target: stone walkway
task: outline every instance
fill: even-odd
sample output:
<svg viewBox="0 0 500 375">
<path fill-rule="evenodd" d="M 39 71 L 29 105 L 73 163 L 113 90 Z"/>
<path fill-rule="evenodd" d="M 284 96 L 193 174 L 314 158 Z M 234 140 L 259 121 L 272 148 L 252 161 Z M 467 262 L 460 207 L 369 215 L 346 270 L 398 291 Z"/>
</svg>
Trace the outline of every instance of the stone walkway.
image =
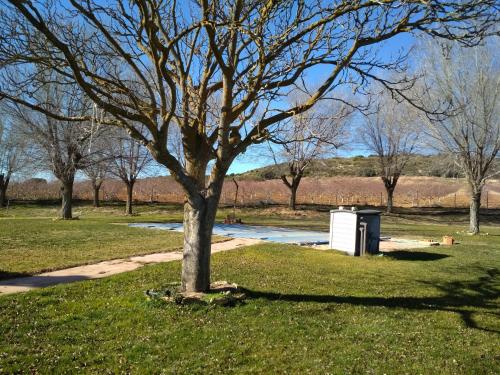
<svg viewBox="0 0 500 375">
<path fill-rule="evenodd" d="M 102 278 L 117 274 L 134 270 L 142 267 L 147 264 L 169 262 L 183 259 L 181 250 L 172 252 L 158 253 L 140 256 L 135 256 L 130 258 L 105 261 L 94 264 L 79 266 L 61 270 L 43 273 L 35 276 L 16 278 L 0 281 L 0 295 L 17 293 L 64 283 L 68 283 L 78 281 Z M 212 244 L 212 253 L 232 250 L 240 247 L 254 245 L 263 241 L 252 239 L 236 238 L 228 241 L 216 243 Z"/>
</svg>

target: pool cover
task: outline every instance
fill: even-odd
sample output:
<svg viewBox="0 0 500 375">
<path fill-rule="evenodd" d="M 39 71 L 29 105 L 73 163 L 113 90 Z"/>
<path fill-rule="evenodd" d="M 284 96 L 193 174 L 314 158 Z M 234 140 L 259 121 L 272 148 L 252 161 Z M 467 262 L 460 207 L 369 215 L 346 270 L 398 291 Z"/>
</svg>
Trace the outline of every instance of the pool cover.
<svg viewBox="0 0 500 375">
<path fill-rule="evenodd" d="M 328 244 L 329 240 L 329 234 L 325 232 L 310 231 L 289 229 L 287 228 L 257 226 L 237 224 L 215 224 L 212 234 L 236 238 L 249 238 L 281 243 L 289 243 L 301 245 L 305 245 L 314 244 L 318 245 L 323 244 Z M 158 229 L 176 231 L 183 231 L 183 223 L 135 223 L 128 226 L 134 227 Z"/>
</svg>

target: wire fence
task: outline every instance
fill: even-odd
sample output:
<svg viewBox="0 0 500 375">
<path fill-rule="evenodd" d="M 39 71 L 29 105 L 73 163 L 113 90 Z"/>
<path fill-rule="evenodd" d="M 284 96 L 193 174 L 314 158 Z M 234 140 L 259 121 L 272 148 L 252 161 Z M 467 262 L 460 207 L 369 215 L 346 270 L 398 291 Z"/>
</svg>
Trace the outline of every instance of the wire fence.
<svg viewBox="0 0 500 375">
<path fill-rule="evenodd" d="M 304 178 L 297 193 L 297 204 L 338 206 L 340 205 L 385 206 L 388 200 L 383 186 L 378 178 L 362 177 L 335 177 L 333 178 Z M 464 208 L 469 206 L 470 196 L 464 179 L 450 179 L 430 177 L 403 177 L 398 184 L 393 199 L 395 207 L 427 207 Z M 220 202 L 224 206 L 233 205 L 237 197 L 237 206 L 247 206 L 281 204 L 288 204 L 290 193 L 281 180 L 272 180 L 260 181 L 248 180 L 238 181 L 238 192 L 236 197 L 236 185 L 228 179 L 224 186 Z M 136 183 L 133 196 L 134 200 L 144 202 L 181 203 L 185 201 L 185 196 L 180 186 L 170 178 L 165 177 L 140 180 Z M 54 200 L 60 198 L 60 188 L 58 183 L 23 183 L 11 184 L 8 193 L 9 199 L 26 200 Z M 492 180 L 484 186 L 480 204 L 485 208 L 500 208 L 500 181 Z M 105 181 L 101 189 L 100 198 L 105 201 L 113 201 L 126 200 L 126 187 L 119 181 Z M 89 200 L 93 199 L 93 191 L 88 181 L 75 183 L 74 199 Z"/>
</svg>

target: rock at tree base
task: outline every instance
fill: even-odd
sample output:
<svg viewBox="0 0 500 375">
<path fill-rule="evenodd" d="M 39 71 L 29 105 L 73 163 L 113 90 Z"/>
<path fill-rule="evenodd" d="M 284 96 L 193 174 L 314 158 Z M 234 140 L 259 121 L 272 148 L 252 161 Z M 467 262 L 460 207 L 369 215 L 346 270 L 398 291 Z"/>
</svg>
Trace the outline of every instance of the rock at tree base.
<svg viewBox="0 0 500 375">
<path fill-rule="evenodd" d="M 195 304 L 221 306 L 234 306 L 243 301 L 246 297 L 245 293 L 235 284 L 224 281 L 219 281 L 211 283 L 209 292 L 180 292 L 180 283 L 170 284 L 164 288 L 159 290 L 147 290 L 145 293 L 148 298 L 153 299 L 159 299 L 181 305 Z"/>
</svg>

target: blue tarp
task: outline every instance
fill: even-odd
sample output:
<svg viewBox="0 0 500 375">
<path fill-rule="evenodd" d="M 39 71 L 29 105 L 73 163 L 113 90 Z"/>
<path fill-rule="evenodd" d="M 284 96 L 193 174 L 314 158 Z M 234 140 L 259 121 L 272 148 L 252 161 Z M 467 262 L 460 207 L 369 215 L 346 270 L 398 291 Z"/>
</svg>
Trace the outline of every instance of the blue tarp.
<svg viewBox="0 0 500 375">
<path fill-rule="evenodd" d="M 329 234 L 325 232 L 298 230 L 276 227 L 244 225 L 240 224 L 215 224 L 213 232 L 216 235 L 238 238 L 245 238 L 258 239 L 280 243 L 307 244 L 327 244 L 329 240 Z M 148 228 L 177 231 L 183 231 L 183 223 L 135 223 L 128 226 L 135 227 Z"/>
</svg>

